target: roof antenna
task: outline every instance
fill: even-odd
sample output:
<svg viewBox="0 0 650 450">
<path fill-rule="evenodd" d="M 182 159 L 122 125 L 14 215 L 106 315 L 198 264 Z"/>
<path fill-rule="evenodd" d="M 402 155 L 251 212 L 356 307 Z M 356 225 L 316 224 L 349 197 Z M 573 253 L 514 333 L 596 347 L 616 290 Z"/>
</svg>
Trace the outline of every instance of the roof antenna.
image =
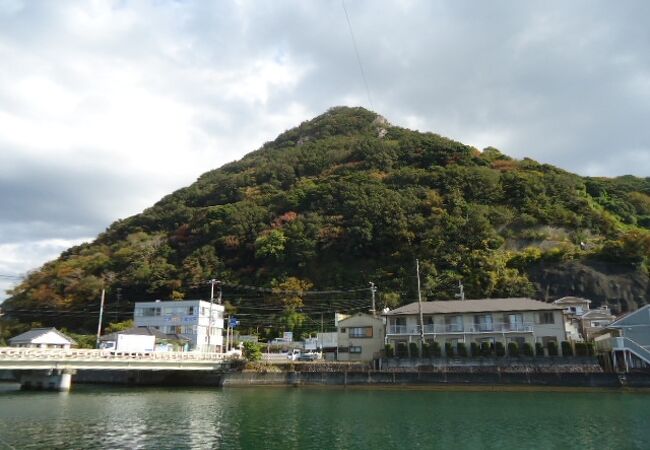
<svg viewBox="0 0 650 450">
<path fill-rule="evenodd" d="M 458 289 L 459 289 L 459 293 L 455 294 L 454 297 L 456 298 L 460 298 L 461 302 L 465 300 L 464 287 L 461 280 L 459 280 Z"/>
</svg>

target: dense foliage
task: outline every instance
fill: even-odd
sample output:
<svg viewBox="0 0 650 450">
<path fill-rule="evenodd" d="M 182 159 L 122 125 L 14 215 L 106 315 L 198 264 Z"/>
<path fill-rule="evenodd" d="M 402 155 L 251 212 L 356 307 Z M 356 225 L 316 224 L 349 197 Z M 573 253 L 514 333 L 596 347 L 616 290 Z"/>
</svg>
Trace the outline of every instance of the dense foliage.
<svg viewBox="0 0 650 450">
<path fill-rule="evenodd" d="M 244 326 L 258 332 L 319 329 L 320 313 L 341 309 L 368 309 L 356 300 L 369 298 L 369 293 L 335 297 L 299 295 L 299 291 L 344 289 L 378 283 L 380 305 L 395 306 L 415 299 L 414 260 L 419 257 L 425 299 L 452 298 L 461 279 L 468 298 L 534 295 L 541 289 L 530 277 L 531 268 L 568 260 L 598 260 L 646 272 L 650 251 L 650 180 L 627 176 L 613 179 L 584 178 L 529 159 L 515 160 L 490 147 L 482 151 L 440 136 L 392 126 L 376 114 L 361 108 L 336 108 L 285 133 L 244 158 L 202 175 L 195 183 L 168 196 L 136 216 L 117 221 L 91 243 L 73 247 L 26 278 L 4 303 L 10 320 L 36 321 L 82 331 L 96 328 L 97 299 L 102 288 L 108 289 L 108 321 L 128 320 L 133 300 L 207 297 L 205 281 L 215 277 L 224 282 L 224 293 L 233 311 L 239 311 Z M 236 289 L 241 285 L 269 288 L 269 292 Z M 115 298 L 119 287 L 122 301 L 118 309 Z"/>
</svg>

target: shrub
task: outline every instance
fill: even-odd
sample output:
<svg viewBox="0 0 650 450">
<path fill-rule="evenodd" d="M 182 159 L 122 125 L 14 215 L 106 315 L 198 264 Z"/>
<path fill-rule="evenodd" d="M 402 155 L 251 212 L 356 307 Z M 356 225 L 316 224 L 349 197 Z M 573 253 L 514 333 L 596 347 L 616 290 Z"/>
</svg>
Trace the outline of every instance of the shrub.
<svg viewBox="0 0 650 450">
<path fill-rule="evenodd" d="M 547 344 L 547 348 L 549 356 L 557 356 L 558 354 L 558 349 L 557 345 L 555 341 L 551 341 Z"/>
<path fill-rule="evenodd" d="M 408 348 L 406 344 L 404 343 L 398 343 L 396 349 L 396 356 L 399 358 L 408 357 Z"/>
<path fill-rule="evenodd" d="M 577 342 L 576 344 L 575 342 L 575 352 L 576 356 L 580 356 L 583 357 L 588 355 L 588 353 L 587 344 L 581 342 Z"/>
<path fill-rule="evenodd" d="M 573 349 L 569 341 L 562 341 L 561 344 L 562 356 L 569 357 L 569 356 L 573 356 Z"/>
<path fill-rule="evenodd" d="M 422 344 L 422 351 L 421 351 L 423 359 L 424 358 L 430 358 L 431 356 L 431 346 L 430 344 L 425 342 L 425 343 Z"/>
<path fill-rule="evenodd" d="M 411 358 L 419 358 L 420 354 L 419 348 L 418 344 L 414 342 L 410 342 L 409 345 L 409 353 Z"/>
<path fill-rule="evenodd" d="M 386 344 L 384 348 L 384 350 L 386 358 L 390 358 L 394 357 L 395 353 L 393 345 L 389 344 Z"/>
<path fill-rule="evenodd" d="M 507 346 L 509 356 L 514 357 L 519 355 L 519 347 L 516 342 L 509 342 Z"/>
<path fill-rule="evenodd" d="M 454 355 L 454 350 L 452 344 L 448 342 L 446 342 L 445 345 L 445 356 L 448 357 L 453 357 Z"/>
<path fill-rule="evenodd" d="M 534 351 L 533 347 L 530 343 L 526 342 L 523 346 L 523 353 L 525 356 L 532 357 L 534 356 Z"/>
<path fill-rule="evenodd" d="M 480 348 L 480 352 L 481 356 L 487 357 L 491 356 L 493 349 L 493 344 L 489 342 L 482 342 Z"/>
<path fill-rule="evenodd" d="M 476 342 L 472 342 L 470 345 L 470 352 L 472 357 L 478 357 L 479 355 L 479 346 Z"/>
<path fill-rule="evenodd" d="M 495 352 L 497 357 L 501 357 L 505 356 L 505 348 L 503 343 L 501 342 L 496 342 L 495 347 Z"/>
<path fill-rule="evenodd" d="M 258 343 L 252 342 L 243 342 L 243 348 L 242 353 L 245 359 L 251 362 L 257 361 L 261 360 L 262 356 L 261 347 Z"/>
<path fill-rule="evenodd" d="M 431 345 L 431 352 L 433 357 L 441 357 L 441 348 L 439 343 L 437 342 L 433 342 Z"/>
<path fill-rule="evenodd" d="M 468 356 L 468 352 L 466 344 L 463 342 L 459 342 L 457 345 L 457 352 L 460 357 L 466 357 Z"/>
<path fill-rule="evenodd" d="M 536 356 L 540 356 L 543 357 L 544 355 L 544 348 L 542 343 L 538 342 L 535 345 L 535 350 Z"/>
</svg>

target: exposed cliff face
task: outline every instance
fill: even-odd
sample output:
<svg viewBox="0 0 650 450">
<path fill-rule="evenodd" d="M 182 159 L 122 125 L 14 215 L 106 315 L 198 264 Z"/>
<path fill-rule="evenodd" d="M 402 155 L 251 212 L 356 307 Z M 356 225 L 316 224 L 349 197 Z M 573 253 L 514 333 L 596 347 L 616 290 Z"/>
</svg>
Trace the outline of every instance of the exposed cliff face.
<svg viewBox="0 0 650 450">
<path fill-rule="evenodd" d="M 635 309 L 647 303 L 650 296 L 650 278 L 645 270 L 624 265 L 590 260 L 585 261 L 573 260 L 552 265 L 540 264 L 530 268 L 529 277 L 537 289 L 539 297 L 551 300 L 564 296 L 573 295 L 583 297 L 593 301 L 592 307 L 606 304 L 616 313 L 620 313 Z"/>
</svg>

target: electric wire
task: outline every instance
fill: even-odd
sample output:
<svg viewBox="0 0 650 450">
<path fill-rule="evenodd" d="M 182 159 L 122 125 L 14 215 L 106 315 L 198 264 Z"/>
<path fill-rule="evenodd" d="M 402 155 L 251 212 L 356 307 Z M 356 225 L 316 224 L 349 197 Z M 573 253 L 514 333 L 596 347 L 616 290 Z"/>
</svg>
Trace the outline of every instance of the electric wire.
<svg viewBox="0 0 650 450">
<path fill-rule="evenodd" d="M 369 87 L 357 45 L 352 26 L 347 9 L 345 4 L 345 0 L 342 0 L 342 7 L 344 11 L 350 34 L 353 46 L 356 56 L 357 60 L 360 70 L 362 78 L 366 91 L 371 109 L 374 110 L 374 108 L 371 96 Z"/>
</svg>

